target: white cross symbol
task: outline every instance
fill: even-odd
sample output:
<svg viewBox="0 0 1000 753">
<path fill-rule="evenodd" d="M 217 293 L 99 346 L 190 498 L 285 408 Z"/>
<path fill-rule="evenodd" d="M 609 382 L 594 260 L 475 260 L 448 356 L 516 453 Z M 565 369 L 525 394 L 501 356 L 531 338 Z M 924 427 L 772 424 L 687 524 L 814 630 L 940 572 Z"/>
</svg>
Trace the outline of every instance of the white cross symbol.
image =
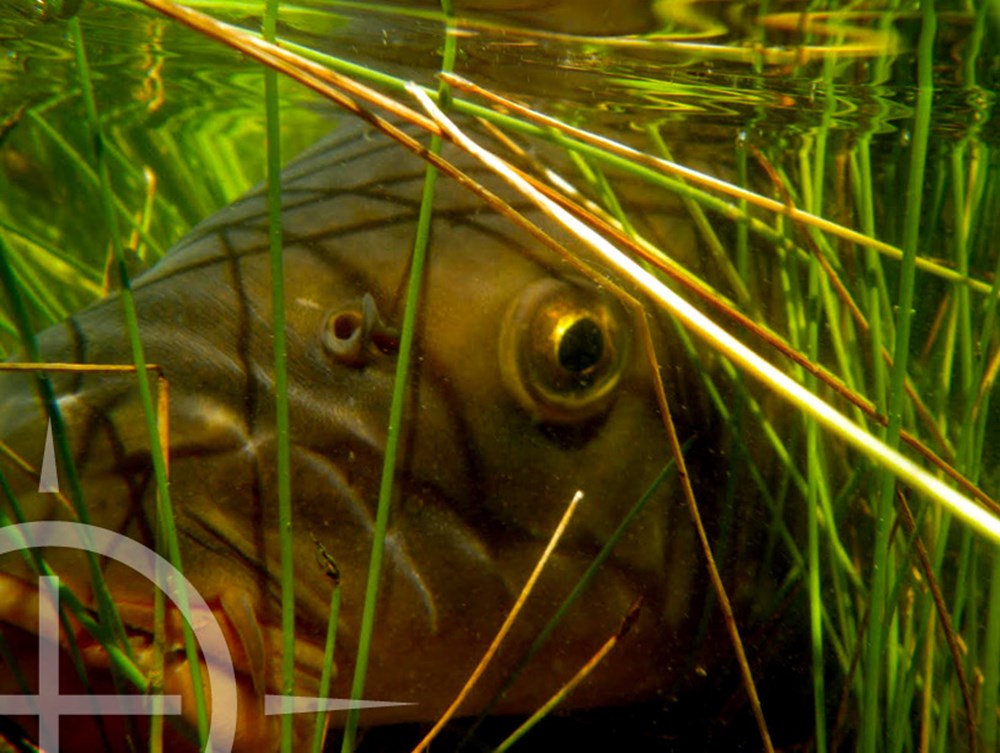
<svg viewBox="0 0 1000 753">
<path fill-rule="evenodd" d="M 39 580 L 39 674 L 39 686 L 37 695 L 0 695 L 0 714 L 37 716 L 39 720 L 39 747 L 47 753 L 57 753 L 59 749 L 59 720 L 61 716 L 71 716 L 181 714 L 181 698 L 177 695 L 65 695 L 60 693 L 58 685 L 59 640 L 58 595 L 59 579 L 55 576 L 41 576 Z"/>
<path fill-rule="evenodd" d="M 210 686 L 213 692 L 213 708 L 206 750 L 222 753 L 231 751 L 235 730 L 237 702 L 235 675 L 229 650 L 217 621 L 203 598 L 181 572 L 142 544 L 112 531 L 98 527 L 63 521 L 37 521 L 29 523 L 0 527 L 0 555 L 17 550 L 49 546 L 87 550 L 115 559 L 142 574 L 167 595 L 192 627 L 199 645 L 206 658 Z M 39 692 L 35 695 L 0 695 L 0 714 L 37 716 L 39 720 L 39 744 L 44 753 L 58 753 L 60 716 L 99 715 L 134 715 L 181 714 L 181 698 L 175 695 L 62 695 L 58 689 L 59 630 L 58 607 L 58 578 L 53 576 L 39 577 Z M 268 694 L 264 696 L 265 715 L 273 715 L 341 711 L 354 708 L 380 708 L 411 704 L 395 702 L 275 695 Z M 185 610 L 177 600 L 181 588 L 186 589 L 190 604 Z"/>
<path fill-rule="evenodd" d="M 206 750 L 221 753 L 230 752 L 235 732 L 237 701 L 235 674 L 229 650 L 217 621 L 204 599 L 182 573 L 159 555 L 136 541 L 110 530 L 94 526 L 62 521 L 37 521 L 23 524 L 0 527 L 0 555 L 17 550 L 48 546 L 65 547 L 93 552 L 125 564 L 143 575 L 170 599 L 191 627 L 206 659 L 210 686 L 213 692 L 213 710 Z M 182 698 L 177 695 L 62 695 L 58 688 L 59 632 L 59 578 L 54 576 L 41 576 L 39 580 L 39 689 L 37 695 L 0 695 L 0 715 L 38 716 L 39 720 L 39 746 L 46 753 L 58 753 L 60 716 L 139 715 L 180 715 Z M 265 716 L 412 705 L 408 703 L 266 694 L 264 700 Z M 49 420 L 38 491 L 43 494 L 59 491 L 57 466 Z M 180 592 L 185 592 L 190 603 L 185 607 L 179 599 Z"/>
<path fill-rule="evenodd" d="M 227 753 L 232 750 L 237 714 L 236 677 L 228 647 L 221 629 L 207 603 L 186 577 L 158 554 L 138 542 L 108 529 L 66 521 L 37 521 L 0 527 L 0 555 L 19 550 L 49 547 L 62 547 L 93 552 L 126 565 L 145 577 L 167 596 L 191 627 L 205 661 L 213 703 L 205 749 L 218 753 Z M 39 691 L 37 695 L 0 696 L 0 714 L 33 715 L 39 717 L 40 745 L 47 753 L 58 753 L 58 724 L 60 716 L 107 714 L 180 714 L 179 696 L 76 696 L 60 694 L 58 686 L 58 578 L 42 576 L 39 580 Z M 186 592 L 187 604 L 180 597 L 181 591 Z"/>
</svg>

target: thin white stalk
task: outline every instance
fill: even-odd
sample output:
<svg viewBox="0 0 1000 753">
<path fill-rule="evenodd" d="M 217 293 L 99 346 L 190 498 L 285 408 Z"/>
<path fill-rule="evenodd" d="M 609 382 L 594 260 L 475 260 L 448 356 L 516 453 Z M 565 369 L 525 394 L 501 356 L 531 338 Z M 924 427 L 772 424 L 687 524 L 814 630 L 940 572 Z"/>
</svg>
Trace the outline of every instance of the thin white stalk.
<svg viewBox="0 0 1000 753">
<path fill-rule="evenodd" d="M 903 482 L 915 491 L 925 494 L 980 532 L 1000 545 L 1000 520 L 965 496 L 947 485 L 853 422 L 830 405 L 800 385 L 727 332 L 666 286 L 662 282 L 602 236 L 543 195 L 522 178 L 502 159 L 472 141 L 442 112 L 422 89 L 412 82 L 406 88 L 460 147 L 469 152 L 572 233 L 605 261 L 669 311 L 690 329 L 735 363 L 881 466 L 888 468 Z"/>
</svg>

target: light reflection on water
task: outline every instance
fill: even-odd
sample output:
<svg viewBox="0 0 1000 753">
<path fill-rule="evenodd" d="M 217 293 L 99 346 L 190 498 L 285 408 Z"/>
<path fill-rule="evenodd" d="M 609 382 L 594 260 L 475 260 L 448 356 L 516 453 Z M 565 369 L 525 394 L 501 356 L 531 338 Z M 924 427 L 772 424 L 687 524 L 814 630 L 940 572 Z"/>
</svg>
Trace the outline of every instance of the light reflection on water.
<svg viewBox="0 0 1000 753">
<path fill-rule="evenodd" d="M 836 148 L 847 147 L 863 134 L 875 134 L 890 162 L 906 149 L 913 102 L 915 48 L 919 24 L 915 15 L 849 14 L 842 32 L 802 30 L 785 14 L 756 19 L 750 7 L 709 4 L 667 21 L 669 36 L 656 40 L 599 40 L 561 37 L 482 25 L 462 32 L 458 72 L 569 122 L 616 135 L 648 149 L 642 130 L 667 123 L 675 138 L 713 139 L 728 156 L 739 132 L 777 161 L 811 145 L 820 129 Z M 150 230 L 152 259 L 178 239 L 183 231 L 230 201 L 263 176 L 262 79 L 255 64 L 153 14 L 117 4 L 89 6 L 81 17 L 105 127 L 117 150 L 116 184 L 124 204 L 138 211 L 149 190 L 140 166 L 149 165 L 158 178 Z M 102 253 L 100 212 L 94 210 L 95 187 L 53 133 L 79 154 L 87 153 L 78 83 L 65 21 L 32 6 L 6 3 L 0 9 L 0 110 L 5 116 L 2 162 L 6 177 L 0 211 L 19 228 L 93 267 Z M 361 12 L 350 6 L 335 14 L 328 5 L 283 5 L 281 31 L 287 40 L 432 86 L 440 49 L 440 29 L 435 20 Z M 968 63 L 961 56 L 972 42 L 972 16 L 950 13 L 940 35 L 932 131 L 935 138 L 996 141 L 1000 131 L 994 111 L 997 70 L 987 53 Z M 330 105 L 293 83 L 283 82 L 285 154 L 295 154 L 326 132 L 335 116 Z M 45 321 L 58 321 L 92 295 L 64 292 L 50 306 Z M 222 18 L 250 29 L 258 23 L 237 4 L 218 8 Z M 0 347 L 11 342 L 0 333 Z"/>
</svg>

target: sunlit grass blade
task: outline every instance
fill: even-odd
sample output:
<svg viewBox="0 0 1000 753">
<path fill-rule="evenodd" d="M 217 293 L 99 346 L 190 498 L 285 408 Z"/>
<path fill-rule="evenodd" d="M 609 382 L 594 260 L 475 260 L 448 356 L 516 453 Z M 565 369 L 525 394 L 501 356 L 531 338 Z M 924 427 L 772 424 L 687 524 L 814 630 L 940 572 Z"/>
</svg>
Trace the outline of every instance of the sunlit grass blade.
<svg viewBox="0 0 1000 753">
<path fill-rule="evenodd" d="M 562 209 L 549 201 L 490 154 L 464 139 L 457 130 L 452 132 L 453 138 L 489 166 L 493 166 L 519 190 L 550 212 L 620 273 L 630 280 L 732 360 L 769 385 L 779 394 L 888 470 L 965 520 L 981 533 L 1000 542 L 1000 522 L 963 495 L 955 491 L 851 422 L 827 404 L 755 354 L 666 287 L 660 281 Z M 435 105 L 420 88 L 414 87 L 410 90 L 430 112 L 435 112 Z"/>
</svg>

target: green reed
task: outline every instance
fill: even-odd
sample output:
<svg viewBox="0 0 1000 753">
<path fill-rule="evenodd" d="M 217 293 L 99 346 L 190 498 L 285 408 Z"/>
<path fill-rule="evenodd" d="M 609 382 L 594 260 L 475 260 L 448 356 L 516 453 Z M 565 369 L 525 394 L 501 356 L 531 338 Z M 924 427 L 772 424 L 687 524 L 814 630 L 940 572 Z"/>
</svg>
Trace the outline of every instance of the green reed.
<svg viewBox="0 0 1000 753">
<path fill-rule="evenodd" d="M 142 404 L 157 492 L 158 523 L 162 528 L 171 564 L 183 572 L 183 567 L 168 486 L 165 455 L 157 425 L 157 420 L 138 323 L 138 316 L 132 294 L 124 250 L 116 219 L 108 162 L 103 147 L 105 136 L 93 88 L 83 35 L 78 16 L 69 20 L 89 128 L 93 141 L 100 186 L 100 196 L 121 288 L 121 298 L 126 328 L 133 356 L 139 393 Z M 192 627 L 186 620 L 183 625 L 185 651 L 192 674 L 192 685 L 196 707 L 199 740 L 211 749 L 208 739 L 208 711 L 197 648 Z M 179 607 L 186 612 L 189 608 L 188 593 L 182 586 L 178 592 Z M 119 619 L 113 619 L 124 645 L 129 646 Z M 63 451 L 64 467 L 72 468 L 73 462 L 69 451 Z M 98 587 L 98 593 L 108 593 L 102 577 L 95 577 Z M 106 619 L 115 612 L 102 609 L 102 616 Z M 110 593 L 105 596 L 110 605 Z M 100 575 L 94 567 L 95 576 Z"/>
<path fill-rule="evenodd" d="M 556 141 L 599 170 L 615 168 L 683 198 L 710 246 L 729 254 L 714 228 L 734 227 L 733 271 L 727 274 L 736 304 L 774 330 L 870 400 L 890 422 L 885 429 L 852 408 L 847 411 L 873 434 L 897 443 L 901 429 L 913 431 L 972 480 L 997 497 L 997 473 L 989 467 L 991 362 L 996 348 L 1000 254 L 991 266 L 992 279 L 983 274 L 982 256 L 992 252 L 990 214 L 1000 203 L 1000 166 L 996 151 L 970 134 L 936 156 L 929 130 L 934 117 L 935 7 L 927 3 L 901 6 L 897 12 L 919 20 L 917 95 L 908 146 L 898 147 L 894 167 L 883 165 L 885 142 L 872 128 L 849 143 L 836 143 L 834 90 L 850 73 L 829 57 L 815 76 L 824 110 L 821 122 L 790 158 L 776 145 L 769 153 L 788 197 L 800 208 L 826 217 L 847 215 L 862 238 L 841 239 L 710 192 L 691 183 L 459 97 L 450 105 L 455 113 L 483 116 L 510 131 Z M 966 745 L 965 711 L 937 607 L 923 583 L 929 575 L 940 581 L 951 625 L 965 645 L 964 674 L 983 673 L 974 720 L 983 750 L 997 739 L 995 710 L 1000 686 L 1000 561 L 992 545 L 938 507 L 907 493 L 892 474 L 843 450 L 814 420 L 803 416 L 795 425 L 777 424 L 763 396 L 730 363 L 707 364 L 703 348 L 688 339 L 688 353 L 705 384 L 715 410 L 733 429 L 732 474 L 749 473 L 772 525 L 771 550 L 785 553 L 794 568 L 785 590 L 807 589 L 817 750 L 835 749 L 845 741 L 839 718 L 858 733 L 861 749 L 874 752 L 917 749 L 925 735 L 928 750 L 948 751 Z M 152 209 L 172 228 L 142 226 L 121 189 L 109 188 L 90 158 L 62 134 L 71 129 L 53 102 L 30 108 L 24 116 L 46 142 L 42 150 L 63 155 L 83 184 L 101 192 L 107 217 L 138 233 L 154 259 L 176 237 L 184 225 L 251 181 L 211 144 L 173 143 L 177 156 L 199 149 L 225 190 L 212 192 L 192 170 L 188 208 L 155 197 Z M 22 290 L 39 321 L 54 322 L 71 311 L 75 302 L 55 292 L 59 283 L 75 277 L 81 299 L 99 292 L 102 259 L 75 256 L 54 239 L 4 214 L 0 225 L 18 247 L 9 255 Z M 762 247 L 777 258 L 782 310 L 763 311 L 751 292 L 740 293 L 737 281 L 748 284 L 750 257 Z M 989 44 L 990 2 L 973 7 L 971 43 L 963 48 L 966 87 L 975 87 L 976 61 L 998 52 Z M 310 58 L 402 94 L 405 80 L 290 44 Z M 947 298 L 937 336 L 913 317 L 928 289 Z M 855 322 L 818 263 L 821 256 L 847 283 L 868 326 Z M 142 184 L 131 152 L 106 139 L 108 156 L 134 189 Z M 370 642 L 380 566 L 373 552 L 362 642 Z M 776 458 L 777 473 L 759 466 L 745 438 L 760 435 Z M 907 376 L 923 398 L 936 426 L 925 427 L 905 392 Z M 384 537 L 394 453 L 388 451 L 378 515 Z M 876 81 L 890 80 L 900 63 L 888 55 L 872 60 Z M 276 142 L 278 93 L 269 83 L 267 124 Z M 900 522 L 900 490 L 914 513 L 917 534 L 909 533 Z M 243 2 L 198 3 L 223 13 L 244 11 Z M 927 547 L 931 572 L 918 571 L 917 539 Z M 647 152 L 670 155 L 655 129 Z M 796 506 L 806 514 L 805 535 L 790 518 Z M 813 391 L 827 391 L 812 377 L 790 365 Z M 830 187 L 838 179 L 847 198 L 848 212 Z M 405 391 L 405 366 L 396 382 L 400 407 Z M 353 749 L 356 713 L 342 748 Z M 941 231 L 941 216 L 952 217 L 954 233 Z M 738 177 L 744 186 L 748 157 L 744 150 Z M 886 11 L 880 25 L 889 29 L 897 17 Z M 14 333 L 11 323 L 0 319 L 0 335 Z M 364 688 L 361 659 L 354 694 Z M 286 634 L 285 659 L 292 657 L 290 628 Z M 31 265 L 29 253 L 40 253 L 41 265 Z M 395 409 L 391 425 L 398 432 L 400 413 Z M 289 594 L 292 574 L 282 561 Z"/>
<path fill-rule="evenodd" d="M 382 569 L 382 561 L 395 480 L 395 470 L 404 424 L 413 349 L 422 288 L 425 283 L 424 269 L 429 249 L 431 226 L 434 208 L 434 194 L 438 170 L 427 164 L 409 272 L 400 335 L 400 343 L 394 382 L 373 539 L 355 668 L 351 691 L 351 700 L 360 700 L 363 694 L 372 639 L 375 628 L 375 612 Z M 354 748 L 360 709 L 352 708 L 349 712 L 342 740 L 341 753 L 350 753 Z M 454 34 L 445 34 L 441 70 L 450 71 L 454 68 L 457 46 Z M 439 155 L 442 145 L 441 137 L 433 136 L 428 148 L 431 153 Z M 442 0 L 442 9 L 447 19 L 452 16 L 451 0 Z M 442 101 L 449 100 L 449 88 L 442 82 L 438 92 Z M 443 29 L 448 29 L 450 22 Z"/>
<path fill-rule="evenodd" d="M 936 27 L 936 19 L 933 2 L 922 2 L 923 19 L 919 50 L 917 107 L 911 156 L 903 244 L 904 257 L 901 264 L 893 354 L 893 366 L 888 395 L 888 425 L 885 439 L 890 446 L 898 447 L 902 417 L 913 314 L 914 284 L 920 228 L 923 180 L 926 162 L 931 100 L 933 89 L 931 73 Z M 886 626 L 891 632 L 896 626 L 895 619 L 886 620 L 886 602 L 892 581 L 898 573 L 890 556 L 890 538 L 894 520 L 894 496 L 897 482 L 892 474 L 885 472 L 876 502 L 876 532 L 869 613 L 870 617 L 864 660 L 865 670 L 864 714 L 859 748 L 866 753 L 876 753 L 876 736 L 885 727 L 879 724 L 880 690 L 883 674 L 888 672 L 886 687 L 891 694 L 893 661 L 886 669 L 885 658 L 899 655 L 894 649 L 899 636 L 890 636 L 886 645 Z"/>
<path fill-rule="evenodd" d="M 266 67 L 263 72 L 266 121 L 267 184 L 271 278 L 273 346 L 275 382 L 277 499 L 281 574 L 281 614 L 282 636 L 281 687 L 283 696 L 293 696 L 295 684 L 295 586 L 293 553 L 290 424 L 289 410 L 282 214 L 280 112 L 278 97 L 278 74 Z M 279 0 L 266 0 L 263 14 L 262 35 L 268 41 L 275 41 Z M 289 712 L 281 716 L 281 753 L 291 753 L 293 742 L 293 717 Z"/>
</svg>

